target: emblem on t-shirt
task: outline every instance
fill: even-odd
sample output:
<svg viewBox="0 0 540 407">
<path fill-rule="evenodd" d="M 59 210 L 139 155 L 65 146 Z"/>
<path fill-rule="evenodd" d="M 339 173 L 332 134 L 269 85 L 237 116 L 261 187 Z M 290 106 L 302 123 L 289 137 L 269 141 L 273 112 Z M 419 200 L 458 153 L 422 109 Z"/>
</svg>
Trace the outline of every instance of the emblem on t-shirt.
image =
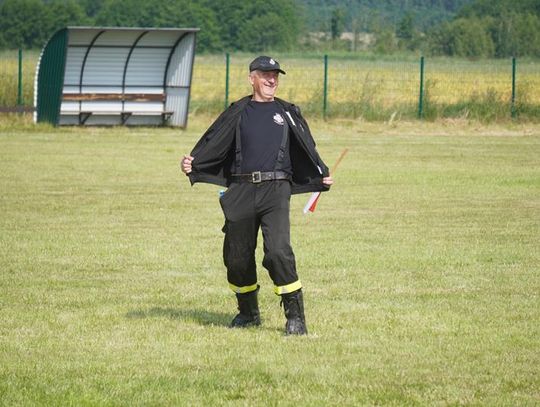
<svg viewBox="0 0 540 407">
<path fill-rule="evenodd" d="M 279 125 L 284 125 L 284 118 L 279 113 L 275 113 L 275 115 L 273 117 L 274 122 Z"/>
</svg>

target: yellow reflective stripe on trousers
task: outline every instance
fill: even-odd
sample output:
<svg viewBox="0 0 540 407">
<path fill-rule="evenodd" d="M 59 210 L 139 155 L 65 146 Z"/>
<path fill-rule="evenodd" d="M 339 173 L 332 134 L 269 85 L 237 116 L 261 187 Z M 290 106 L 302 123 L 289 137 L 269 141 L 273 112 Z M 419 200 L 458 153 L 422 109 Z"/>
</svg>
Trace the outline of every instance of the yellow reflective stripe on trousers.
<svg viewBox="0 0 540 407">
<path fill-rule="evenodd" d="M 276 294 L 280 295 L 290 293 L 298 290 L 302 288 L 302 284 L 299 280 L 295 282 L 284 286 L 275 286 L 274 290 Z"/>
<path fill-rule="evenodd" d="M 257 290 L 258 285 L 256 284 L 248 286 L 240 287 L 234 285 L 230 283 L 229 282 L 229 286 L 235 293 L 240 294 L 248 293 L 253 291 Z"/>
</svg>

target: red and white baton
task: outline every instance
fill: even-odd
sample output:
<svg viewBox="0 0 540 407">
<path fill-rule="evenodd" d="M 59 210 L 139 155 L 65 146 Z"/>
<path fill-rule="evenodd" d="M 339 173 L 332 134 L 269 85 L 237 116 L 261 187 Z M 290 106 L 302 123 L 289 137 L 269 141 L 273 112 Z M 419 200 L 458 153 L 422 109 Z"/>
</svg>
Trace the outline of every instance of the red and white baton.
<svg viewBox="0 0 540 407">
<path fill-rule="evenodd" d="M 303 210 L 304 215 L 305 214 L 309 212 L 314 212 L 319 199 L 321 194 L 320 190 L 319 192 L 314 192 L 310 197 Z M 348 148 L 345 148 L 334 165 L 330 172 L 332 176 L 336 170 L 339 164 L 348 152 Z"/>
</svg>

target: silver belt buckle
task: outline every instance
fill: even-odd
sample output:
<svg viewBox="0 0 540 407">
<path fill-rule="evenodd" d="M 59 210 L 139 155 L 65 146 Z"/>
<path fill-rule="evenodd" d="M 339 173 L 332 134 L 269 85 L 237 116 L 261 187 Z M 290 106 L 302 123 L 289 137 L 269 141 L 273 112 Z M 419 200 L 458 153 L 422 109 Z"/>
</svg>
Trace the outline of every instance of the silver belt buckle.
<svg viewBox="0 0 540 407">
<path fill-rule="evenodd" d="M 251 177 L 252 175 L 252 183 L 258 183 L 262 182 L 261 172 L 259 171 L 255 171 L 257 172 L 252 172 Z"/>
</svg>

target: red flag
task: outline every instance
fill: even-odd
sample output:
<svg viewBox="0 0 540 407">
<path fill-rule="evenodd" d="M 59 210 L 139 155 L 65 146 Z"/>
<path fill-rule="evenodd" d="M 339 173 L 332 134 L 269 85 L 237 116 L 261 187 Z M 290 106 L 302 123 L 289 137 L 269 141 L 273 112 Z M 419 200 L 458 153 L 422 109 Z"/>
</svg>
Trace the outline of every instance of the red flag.
<svg viewBox="0 0 540 407">
<path fill-rule="evenodd" d="M 321 193 L 322 192 L 314 192 L 306 204 L 303 210 L 304 214 L 308 212 L 314 212 Z"/>
<path fill-rule="evenodd" d="M 321 194 L 321 192 L 314 192 L 309 199 L 304 208 L 303 212 L 305 215 L 308 211 L 310 212 L 314 212 L 319 199 Z M 339 164 L 344 157 L 347 153 L 349 148 L 345 148 L 342 152 L 340 156 L 334 166 L 330 172 L 330 174 L 332 174 L 336 171 Z"/>
</svg>

